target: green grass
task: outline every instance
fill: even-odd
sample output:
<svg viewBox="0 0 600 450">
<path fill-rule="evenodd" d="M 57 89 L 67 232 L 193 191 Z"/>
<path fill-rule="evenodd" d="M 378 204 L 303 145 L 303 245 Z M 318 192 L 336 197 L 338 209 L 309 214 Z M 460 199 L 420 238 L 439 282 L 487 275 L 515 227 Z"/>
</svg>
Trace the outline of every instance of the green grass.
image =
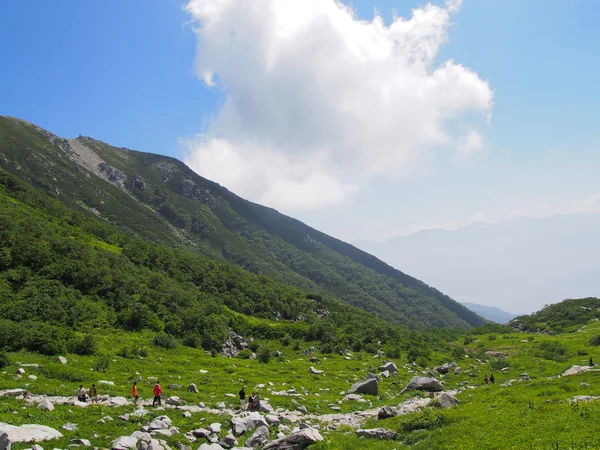
<svg viewBox="0 0 600 450">
<path fill-rule="evenodd" d="M 499 351 L 509 355 L 505 362 L 511 371 L 506 375 L 495 371 L 496 384 L 466 390 L 456 395 L 462 404 L 450 410 L 435 409 L 435 416 L 442 422 L 426 429 L 400 433 L 397 442 L 384 442 L 357 437 L 350 427 L 341 427 L 336 431 L 322 430 L 324 441 L 311 448 L 318 449 L 378 449 L 405 448 L 424 449 L 571 449 L 598 448 L 600 443 L 596 425 L 600 422 L 600 403 L 571 405 L 567 400 L 576 395 L 599 395 L 600 377 L 596 371 L 560 378 L 555 377 L 574 364 L 585 365 L 590 355 L 596 359 L 597 348 L 588 346 L 589 338 L 600 333 L 600 323 L 591 323 L 581 332 L 555 336 L 535 335 L 533 342 L 521 343 L 527 335 L 515 333 L 490 339 L 485 335 L 466 346 L 473 356 L 456 361 L 463 369 L 461 374 L 443 376 L 447 389 L 455 389 L 463 380 L 481 386 L 483 375 L 490 373 L 490 359 L 478 364 L 474 352 Z M 329 403 L 337 403 L 355 380 L 363 378 L 371 365 L 376 367 L 382 360 L 357 352 L 349 362 L 339 355 L 318 355 L 321 363 L 311 363 L 290 346 L 282 347 L 271 341 L 270 346 L 281 350 L 284 354 L 266 364 L 255 361 L 210 356 L 203 351 L 180 346 L 168 351 L 151 347 L 152 333 L 121 333 L 98 338 L 101 349 L 111 356 L 107 373 L 93 372 L 97 357 L 66 355 L 69 360 L 64 366 L 55 358 L 24 352 L 10 354 L 11 364 L 0 376 L 0 384 L 5 388 L 24 387 L 35 394 L 73 395 L 80 382 L 86 386 L 101 379 L 115 381 L 115 387 L 98 385 L 100 394 L 128 396 L 131 383 L 139 372 L 143 378 L 140 388 L 141 398 L 152 398 L 150 377 L 159 377 L 166 396 L 177 395 L 188 404 L 203 402 L 210 408 L 223 401 L 235 408 L 238 399 L 225 396 L 235 394 L 243 383 L 251 390 L 256 384 L 272 382 L 276 391 L 294 388 L 300 393 L 309 392 L 304 398 L 270 395 L 268 386 L 258 391 L 276 408 L 297 409 L 294 400 L 308 408 L 309 413 L 325 414 L 332 413 Z M 96 432 L 99 437 L 91 439 L 92 445 L 105 447 L 116 437 L 129 434 L 148 422 L 148 417 L 134 423 L 117 420 L 101 425 L 96 421 L 107 414 L 116 419 L 119 415 L 133 410 L 133 406 L 118 408 L 95 406 L 82 410 L 72 407 L 58 406 L 52 413 L 25 406 L 26 402 L 3 398 L 0 404 L 0 421 L 17 425 L 23 423 L 40 423 L 58 428 L 69 421 L 78 425 L 79 432 L 64 432 L 65 438 L 51 444 L 55 447 L 66 447 L 68 438 L 90 438 Z M 339 406 L 346 412 L 396 404 L 418 394 L 413 392 L 400 395 L 400 391 L 413 375 L 404 366 L 408 362 L 398 358 L 399 376 L 380 380 L 380 396 L 364 396 L 367 403 L 345 402 Z M 185 419 L 180 412 L 168 408 L 167 413 L 182 433 L 219 420 L 225 432 L 229 427 L 229 417 L 195 412 L 190 419 Z M 559 362 L 534 356 L 534 349 L 544 341 L 558 341 L 566 348 L 567 359 Z M 401 416 L 381 421 L 373 420 L 366 423 L 364 428 L 385 427 L 398 431 L 415 427 L 402 425 L 408 420 L 419 424 L 418 416 Z M 40 370 L 27 369 L 26 375 L 35 374 L 38 380 L 15 380 L 13 375 L 19 363 L 40 363 Z M 149 357 L 125 358 L 116 356 L 123 347 L 149 349 Z M 518 379 L 521 372 L 527 372 L 532 380 L 516 382 L 508 388 L 499 385 L 511 379 Z M 191 382 L 196 383 L 200 392 L 196 394 L 188 393 L 185 388 Z M 310 364 L 325 371 L 325 375 L 308 374 Z M 171 444 L 187 441 L 181 434 L 167 440 Z M 435 354 L 435 362 L 449 359 L 442 354 Z M 168 389 L 169 384 L 182 384 L 181 389 Z M 410 366 L 413 372 L 420 373 L 427 370 Z M 250 432 L 238 439 L 241 445 Z M 154 416 L 164 413 L 152 410 Z"/>
</svg>

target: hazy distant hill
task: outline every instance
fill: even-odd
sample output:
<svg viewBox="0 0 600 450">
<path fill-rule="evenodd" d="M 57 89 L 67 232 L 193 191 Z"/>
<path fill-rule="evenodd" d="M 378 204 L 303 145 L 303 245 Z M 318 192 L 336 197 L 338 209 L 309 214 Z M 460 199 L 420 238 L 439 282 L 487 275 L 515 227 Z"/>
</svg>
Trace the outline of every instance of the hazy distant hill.
<svg viewBox="0 0 600 450">
<path fill-rule="evenodd" d="M 267 276 L 290 285 L 332 295 L 344 302 L 370 312 L 390 322 L 414 328 L 482 325 L 484 320 L 462 305 L 428 285 L 391 267 L 373 256 L 272 209 L 244 200 L 216 183 L 199 176 L 181 162 L 173 158 L 116 147 L 89 137 L 64 139 L 25 121 L 9 117 L 0 117 L 0 167 L 8 171 L 69 206 L 108 221 L 127 233 L 139 236 L 149 241 L 180 247 L 233 263 L 253 273 Z"/>
<path fill-rule="evenodd" d="M 540 308 L 544 305 L 561 301 L 566 298 L 600 296 L 600 214 L 557 215 L 543 219 L 521 218 L 493 224 L 477 223 L 458 230 L 425 230 L 411 235 L 393 238 L 382 243 L 370 242 L 356 243 L 364 250 L 420 279 L 425 279 L 449 295 L 464 302 L 494 304 L 517 311 L 532 311 Z"/>
<path fill-rule="evenodd" d="M 510 313 L 496 307 L 492 307 L 473 303 L 463 303 L 466 307 L 475 312 L 486 319 L 500 324 L 505 324 L 518 315 L 516 314 Z"/>
</svg>

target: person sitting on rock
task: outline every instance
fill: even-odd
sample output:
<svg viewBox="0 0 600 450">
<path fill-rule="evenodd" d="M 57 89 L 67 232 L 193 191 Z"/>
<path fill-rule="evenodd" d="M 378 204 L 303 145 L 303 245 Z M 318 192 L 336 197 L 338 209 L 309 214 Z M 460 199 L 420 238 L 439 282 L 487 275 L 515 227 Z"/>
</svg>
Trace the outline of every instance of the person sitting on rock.
<svg viewBox="0 0 600 450">
<path fill-rule="evenodd" d="M 82 386 L 84 385 L 80 385 L 78 390 L 77 393 L 77 397 L 78 401 L 82 402 L 86 402 L 87 400 L 87 396 L 86 389 Z"/>
<path fill-rule="evenodd" d="M 253 392 L 249 400 L 249 402 L 248 409 L 254 411 L 259 411 L 261 406 L 260 402 L 260 398 L 258 394 L 255 392 Z"/>
<path fill-rule="evenodd" d="M 89 394 L 91 399 L 93 403 L 97 403 L 98 399 L 97 389 L 96 388 L 95 384 L 92 383 L 90 389 Z"/>
<path fill-rule="evenodd" d="M 159 380 L 158 380 L 154 386 L 153 390 L 154 396 L 153 405 L 154 407 L 157 402 L 160 407 L 161 405 L 161 399 L 162 391 Z"/>
</svg>

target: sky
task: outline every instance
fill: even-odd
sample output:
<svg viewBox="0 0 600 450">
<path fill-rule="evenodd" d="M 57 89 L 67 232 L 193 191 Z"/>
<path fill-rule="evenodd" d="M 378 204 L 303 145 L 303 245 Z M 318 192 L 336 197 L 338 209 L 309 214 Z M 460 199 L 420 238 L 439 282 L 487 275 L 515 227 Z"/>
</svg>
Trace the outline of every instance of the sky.
<svg viewBox="0 0 600 450">
<path fill-rule="evenodd" d="M 0 17 L 0 114 L 25 118 L 63 137 L 88 135 L 114 145 L 178 157 L 206 178 L 217 181 L 242 197 L 271 206 L 343 240 L 380 240 L 429 228 L 458 228 L 477 221 L 496 222 L 519 216 L 545 217 L 557 214 L 580 214 L 600 211 L 600 164 L 598 115 L 600 67 L 600 29 L 596 25 L 600 3 L 590 0 L 460 0 L 426 2 L 417 0 L 358 0 L 343 3 L 332 0 L 128 0 L 36 2 L 5 0 Z"/>
</svg>

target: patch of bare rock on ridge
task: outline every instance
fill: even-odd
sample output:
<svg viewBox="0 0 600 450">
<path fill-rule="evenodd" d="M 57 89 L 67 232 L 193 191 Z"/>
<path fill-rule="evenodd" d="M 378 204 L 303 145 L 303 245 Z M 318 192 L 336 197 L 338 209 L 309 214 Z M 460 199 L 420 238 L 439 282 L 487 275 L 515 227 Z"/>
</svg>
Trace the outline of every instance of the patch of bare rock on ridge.
<svg viewBox="0 0 600 450">
<path fill-rule="evenodd" d="M 80 138 L 67 140 L 70 146 L 74 155 L 74 161 L 81 166 L 85 167 L 91 172 L 105 179 L 114 185 L 124 190 L 127 177 L 123 172 L 111 166 L 98 156 L 96 152 L 82 142 Z"/>
</svg>

